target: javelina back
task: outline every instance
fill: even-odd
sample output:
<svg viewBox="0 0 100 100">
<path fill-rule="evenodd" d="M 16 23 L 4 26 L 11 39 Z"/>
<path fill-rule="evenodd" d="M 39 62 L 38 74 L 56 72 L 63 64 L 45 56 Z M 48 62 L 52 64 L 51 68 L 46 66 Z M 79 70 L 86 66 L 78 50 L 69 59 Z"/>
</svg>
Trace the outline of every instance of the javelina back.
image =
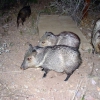
<svg viewBox="0 0 100 100">
<path fill-rule="evenodd" d="M 37 47 L 32 47 L 32 45 L 30 45 L 30 47 L 28 51 L 25 55 L 23 62 L 21 66 L 21 69 L 25 69 L 24 70 L 30 67 L 34 67 L 35 68 L 39 67 L 43 68 L 43 69 L 45 72 L 43 76 L 44 78 L 50 69 L 51 70 L 58 72 L 64 72 L 68 75 L 67 76 L 65 80 L 66 82 L 72 74 L 80 65 L 82 61 L 81 58 L 80 54 L 78 50 L 76 50 L 76 48 L 60 45 L 50 46 L 45 47 L 41 47 L 35 46 Z"/>
<path fill-rule="evenodd" d="M 91 38 L 92 45 L 94 49 L 95 54 L 96 53 L 99 53 L 100 55 L 100 19 L 98 20 L 97 20 L 94 26 L 94 27 L 92 35 L 92 40 Z"/>
<path fill-rule="evenodd" d="M 29 17 L 31 14 L 31 10 L 30 6 L 26 6 L 22 8 L 19 12 L 17 18 L 17 27 L 19 27 L 19 23 L 22 23 L 23 26 L 24 22 L 28 16 Z"/>
<path fill-rule="evenodd" d="M 76 47 L 78 50 L 80 43 L 80 37 L 79 39 L 78 35 L 75 34 L 75 33 L 67 31 L 62 31 L 64 32 L 59 33 L 61 34 L 55 35 L 51 32 L 47 32 L 40 38 L 39 42 L 39 46 L 43 47 L 48 46 L 61 45 L 65 45 L 73 47 Z"/>
</svg>

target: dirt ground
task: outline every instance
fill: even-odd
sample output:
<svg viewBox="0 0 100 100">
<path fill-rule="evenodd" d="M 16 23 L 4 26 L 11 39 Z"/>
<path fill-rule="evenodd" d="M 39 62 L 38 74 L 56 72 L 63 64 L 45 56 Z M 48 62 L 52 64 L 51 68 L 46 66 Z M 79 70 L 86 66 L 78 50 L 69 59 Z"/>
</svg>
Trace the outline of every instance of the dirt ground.
<svg viewBox="0 0 100 100">
<path fill-rule="evenodd" d="M 3 20 L 5 17 L 0 18 L 1 21 L 2 19 L 2 23 L 0 26 L 0 54 L 0 100 L 100 100 L 100 56 L 98 55 L 94 55 L 91 53 L 91 49 L 84 51 L 81 47 L 80 49 L 82 60 L 82 64 L 73 74 L 68 81 L 65 82 L 64 80 L 67 76 L 65 74 L 59 73 L 52 71 L 49 72 L 46 78 L 42 78 L 43 73 L 40 68 L 34 69 L 36 68 L 30 68 L 24 71 L 20 69 L 21 64 L 23 60 L 25 52 L 28 48 L 28 44 L 31 43 L 35 47 L 38 43 L 39 38 L 38 34 L 34 34 L 33 26 L 32 25 L 31 21 L 32 17 L 26 20 L 23 27 L 21 24 L 17 30 L 16 19 L 17 10 L 16 13 L 10 15 L 12 16 L 11 20 L 5 23 L 4 22 Z M 7 18 L 7 15 L 3 15 L 6 16 Z"/>
</svg>

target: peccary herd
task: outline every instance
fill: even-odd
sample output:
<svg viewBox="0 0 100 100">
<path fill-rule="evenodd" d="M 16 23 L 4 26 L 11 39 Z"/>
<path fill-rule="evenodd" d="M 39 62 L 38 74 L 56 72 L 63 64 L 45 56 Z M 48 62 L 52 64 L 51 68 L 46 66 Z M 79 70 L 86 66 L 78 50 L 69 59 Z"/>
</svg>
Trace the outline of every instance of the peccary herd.
<svg viewBox="0 0 100 100">
<path fill-rule="evenodd" d="M 24 57 L 23 64 L 22 62 L 21 69 L 23 69 L 24 70 L 31 67 L 36 68 L 41 68 L 44 73 L 43 77 L 46 77 L 47 73 L 51 70 L 54 70 L 52 71 L 63 73 L 63 72 L 67 74 L 67 78 L 66 76 L 65 81 L 67 81 L 76 69 L 80 66 L 82 62 L 81 55 L 79 51 L 80 44 L 81 42 L 79 36 L 72 32 L 68 31 L 64 31 L 56 35 L 51 32 L 45 32 L 45 34 L 41 37 L 39 41 L 38 46 L 34 46 L 34 47 L 30 44 L 29 43 L 29 48 L 26 53 Z M 94 26 L 93 32 L 92 34 L 91 43 L 93 47 L 93 51 L 96 53 L 100 54 L 100 19 L 98 20 L 97 20 Z M 17 27 L 19 27 L 19 25 L 21 22 L 23 26 L 25 19 L 31 15 L 31 10 L 30 6 L 24 6 L 19 12 L 17 18 Z"/>
<path fill-rule="evenodd" d="M 50 32 L 46 32 L 41 38 L 39 42 L 38 46 L 33 47 L 30 43 L 29 48 L 29 49 L 26 53 L 24 57 L 23 64 L 22 62 L 21 69 L 23 69 L 24 70 L 31 67 L 37 68 L 39 67 L 43 69 L 41 70 L 45 72 L 44 73 L 43 77 L 46 77 L 47 73 L 51 70 L 58 72 L 63 72 L 67 74 L 67 76 L 65 80 L 66 82 L 73 73 L 80 65 L 82 62 L 81 56 L 79 50 L 80 40 L 79 38 L 75 33 L 71 32 L 63 31 L 65 32 L 62 32 L 58 35 L 54 35 L 54 34 Z"/>
</svg>

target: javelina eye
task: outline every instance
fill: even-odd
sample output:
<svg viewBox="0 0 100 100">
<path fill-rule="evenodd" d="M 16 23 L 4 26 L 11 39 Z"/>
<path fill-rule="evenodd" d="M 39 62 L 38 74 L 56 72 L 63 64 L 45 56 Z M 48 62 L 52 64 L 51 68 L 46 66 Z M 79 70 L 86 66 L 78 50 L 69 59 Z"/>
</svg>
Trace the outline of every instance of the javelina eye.
<svg viewBox="0 0 100 100">
<path fill-rule="evenodd" d="M 48 36 L 50 36 L 49 34 Z"/>
<path fill-rule="evenodd" d="M 32 60 L 30 59 L 32 58 L 27 58 L 28 61 Z"/>
<path fill-rule="evenodd" d="M 44 44 L 46 42 L 41 42 Z"/>
</svg>

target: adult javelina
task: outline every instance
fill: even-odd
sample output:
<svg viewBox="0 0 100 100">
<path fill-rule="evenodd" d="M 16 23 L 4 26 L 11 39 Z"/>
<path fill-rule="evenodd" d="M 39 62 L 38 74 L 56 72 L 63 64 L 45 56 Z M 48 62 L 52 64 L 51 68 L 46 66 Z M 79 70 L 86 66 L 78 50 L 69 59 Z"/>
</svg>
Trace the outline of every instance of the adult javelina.
<svg viewBox="0 0 100 100">
<path fill-rule="evenodd" d="M 62 31 L 64 32 L 59 33 L 61 34 L 55 35 L 51 32 L 47 32 L 40 38 L 39 42 L 39 46 L 43 47 L 48 46 L 61 45 L 65 45 L 77 48 L 78 50 L 80 43 L 80 39 L 75 33 L 67 31 Z"/>
<path fill-rule="evenodd" d="M 93 32 L 92 35 L 92 40 L 91 38 L 92 45 L 94 49 L 94 52 L 100 54 L 100 19 L 98 20 L 97 20 L 94 26 Z"/>
<path fill-rule="evenodd" d="M 72 74 L 80 65 L 82 61 L 81 60 L 80 54 L 79 51 L 72 47 L 65 46 L 61 45 L 49 46 L 45 47 L 41 47 L 35 46 L 37 47 L 32 47 L 32 45 L 30 45 L 30 47 L 28 51 L 25 55 L 24 60 L 21 66 L 21 69 L 25 69 L 24 70 L 30 67 L 35 67 L 35 68 L 39 67 L 43 68 L 43 69 L 45 72 L 43 76 L 44 78 L 50 69 L 51 70 L 58 72 L 64 72 L 68 75 L 67 76 L 65 80 L 66 82 Z"/>
<path fill-rule="evenodd" d="M 30 6 L 26 6 L 22 8 L 19 12 L 17 18 L 17 27 L 19 27 L 19 23 L 21 22 L 22 24 L 22 26 L 27 17 L 29 17 L 31 14 L 31 10 Z"/>
</svg>

